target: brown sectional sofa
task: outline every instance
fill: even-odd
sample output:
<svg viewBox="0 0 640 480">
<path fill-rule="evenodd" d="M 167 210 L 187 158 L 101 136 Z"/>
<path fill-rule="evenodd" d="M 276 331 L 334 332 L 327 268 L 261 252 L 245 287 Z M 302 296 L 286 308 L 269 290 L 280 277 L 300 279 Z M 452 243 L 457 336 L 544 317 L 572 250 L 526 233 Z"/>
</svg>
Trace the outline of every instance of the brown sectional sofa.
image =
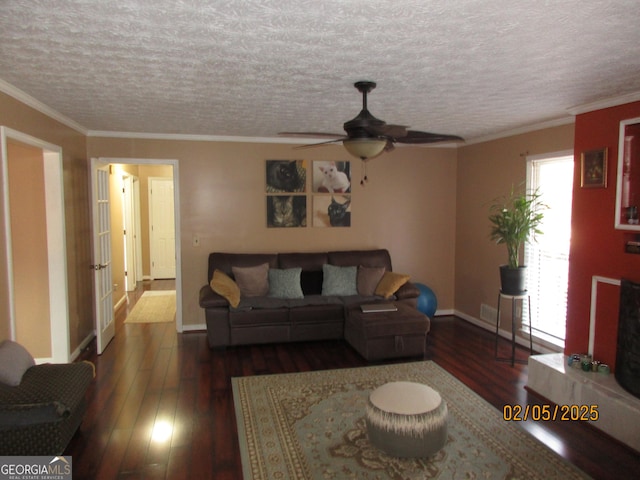
<svg viewBox="0 0 640 480">
<path fill-rule="evenodd" d="M 205 313 L 209 347 L 236 345 L 333 339 L 345 338 L 345 320 L 350 308 L 361 304 L 390 301 L 378 296 L 350 295 L 346 296 L 322 295 L 323 277 L 323 264 L 341 267 L 384 267 L 386 271 L 392 271 L 391 259 L 388 251 L 384 249 L 307 253 L 250 254 L 236 253 L 210 253 L 208 261 L 208 279 L 211 279 L 216 269 L 233 278 L 233 267 L 254 267 L 267 262 L 270 269 L 302 268 L 300 281 L 304 298 L 283 299 L 266 296 L 242 298 L 238 306 L 234 309 L 224 297 L 214 292 L 208 283 L 200 289 L 199 302 Z M 408 281 L 396 291 L 393 298 L 394 303 L 406 306 L 417 315 L 423 316 L 416 308 L 419 289 Z M 428 331 L 428 319 L 425 315 L 426 330 L 423 335 Z"/>
</svg>

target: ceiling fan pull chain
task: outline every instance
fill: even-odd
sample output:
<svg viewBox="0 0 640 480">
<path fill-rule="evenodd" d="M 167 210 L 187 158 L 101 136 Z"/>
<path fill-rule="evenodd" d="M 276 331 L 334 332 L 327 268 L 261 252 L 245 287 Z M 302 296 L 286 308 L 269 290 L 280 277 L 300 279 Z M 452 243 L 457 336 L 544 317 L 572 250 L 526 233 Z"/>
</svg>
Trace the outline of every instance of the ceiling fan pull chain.
<svg viewBox="0 0 640 480">
<path fill-rule="evenodd" d="M 362 160 L 362 170 L 363 174 L 362 175 L 360 184 L 363 186 L 368 182 L 367 171 L 367 164 L 365 160 Z"/>
</svg>

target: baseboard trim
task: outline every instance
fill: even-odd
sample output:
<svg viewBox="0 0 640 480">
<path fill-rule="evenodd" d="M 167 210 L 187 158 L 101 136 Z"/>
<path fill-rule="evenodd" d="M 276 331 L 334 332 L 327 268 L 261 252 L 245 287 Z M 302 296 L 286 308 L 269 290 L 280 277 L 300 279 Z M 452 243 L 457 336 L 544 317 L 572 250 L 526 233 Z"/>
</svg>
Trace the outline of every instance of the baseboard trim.
<svg viewBox="0 0 640 480">
<path fill-rule="evenodd" d="M 90 334 L 85 337 L 85 338 L 76 349 L 71 353 L 70 360 L 72 362 L 76 360 L 82 352 L 87 346 L 96 336 L 96 332 L 92 331 Z"/>
<path fill-rule="evenodd" d="M 495 333 L 495 324 L 491 324 L 472 316 L 458 310 L 454 310 L 453 316 L 454 315 L 462 319 L 479 327 L 492 332 Z M 542 343 L 534 336 L 533 341 L 533 347 L 535 352 L 544 353 L 558 353 L 558 350 L 554 350 L 548 347 L 546 344 Z M 516 343 L 521 346 L 528 348 L 529 346 L 529 339 L 516 334 Z M 511 341 L 511 332 L 503 329 L 500 329 L 498 333 L 501 337 Z"/>
<path fill-rule="evenodd" d="M 113 309 L 114 312 L 118 310 L 127 300 L 127 297 L 126 292 L 118 301 L 114 306 Z"/>
<path fill-rule="evenodd" d="M 206 324 L 186 325 L 183 324 L 182 329 L 183 332 L 185 332 L 206 331 Z"/>
</svg>

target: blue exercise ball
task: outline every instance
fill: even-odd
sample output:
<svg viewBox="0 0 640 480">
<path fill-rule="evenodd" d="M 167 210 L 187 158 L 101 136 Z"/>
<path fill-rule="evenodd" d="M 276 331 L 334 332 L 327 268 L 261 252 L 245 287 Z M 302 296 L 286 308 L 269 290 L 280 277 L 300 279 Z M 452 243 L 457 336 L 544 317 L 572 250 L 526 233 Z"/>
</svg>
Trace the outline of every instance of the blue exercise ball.
<svg viewBox="0 0 640 480">
<path fill-rule="evenodd" d="M 425 285 L 420 283 L 414 283 L 418 288 L 421 291 L 417 300 L 417 309 L 429 317 L 433 317 L 437 309 L 437 299 L 435 294 L 432 289 Z"/>
</svg>

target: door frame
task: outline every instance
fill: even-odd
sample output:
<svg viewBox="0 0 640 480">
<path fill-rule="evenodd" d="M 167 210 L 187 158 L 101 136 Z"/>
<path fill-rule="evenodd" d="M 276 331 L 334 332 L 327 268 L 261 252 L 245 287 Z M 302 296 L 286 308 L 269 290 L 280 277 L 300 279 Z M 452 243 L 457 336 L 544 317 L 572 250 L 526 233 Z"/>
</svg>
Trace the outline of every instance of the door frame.
<svg viewBox="0 0 640 480">
<path fill-rule="evenodd" d="M 174 226 L 175 230 L 176 272 L 175 284 L 176 290 L 176 331 L 182 334 L 183 330 L 182 305 L 182 273 L 181 262 L 180 219 L 179 165 L 179 161 L 175 159 L 126 158 L 120 157 L 99 157 L 98 161 L 110 164 L 154 165 L 169 165 L 173 167 L 174 203 Z"/>
<path fill-rule="evenodd" d="M 51 341 L 51 358 L 35 358 L 38 363 L 46 362 L 67 363 L 70 359 L 69 293 L 68 288 L 67 255 L 62 148 L 58 146 L 4 126 L 0 127 L 2 189 L 4 206 L 4 230 L 6 245 L 7 282 L 9 297 L 9 314 L 11 339 L 16 341 L 16 326 L 14 292 L 13 257 L 10 214 L 7 141 L 10 139 L 42 150 L 45 181 L 45 200 L 48 258 L 48 271 Z"/>
</svg>

